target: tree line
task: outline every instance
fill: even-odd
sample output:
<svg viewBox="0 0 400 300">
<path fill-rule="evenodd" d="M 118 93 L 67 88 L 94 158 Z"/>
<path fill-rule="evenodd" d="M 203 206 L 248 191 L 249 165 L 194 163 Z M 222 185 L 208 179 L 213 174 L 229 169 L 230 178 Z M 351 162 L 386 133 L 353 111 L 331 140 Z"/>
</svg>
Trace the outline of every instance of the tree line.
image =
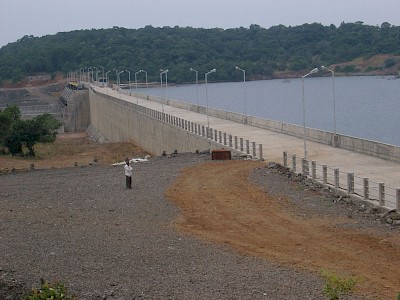
<svg viewBox="0 0 400 300">
<path fill-rule="evenodd" d="M 394 26 L 386 22 L 378 26 L 365 25 L 363 22 L 343 23 L 339 26 L 324 26 L 318 23 L 306 24 L 299 26 L 274 26 L 267 29 L 258 25 L 229 29 L 214 28 L 210 29 L 186 27 L 166 27 L 158 28 L 149 26 L 139 29 L 129 29 L 118 27 L 103 29 L 80 30 L 39 37 L 25 36 L 16 42 L 8 44 L 0 49 L 0 84 L 9 81 L 16 82 L 29 75 L 67 73 L 83 67 L 97 67 L 102 66 L 107 70 L 128 70 L 133 73 L 141 69 L 147 71 L 149 81 L 158 81 L 160 69 L 169 69 L 168 80 L 177 83 L 192 82 L 194 75 L 188 70 L 192 68 L 198 70 L 201 75 L 215 67 L 218 71 L 215 75 L 216 80 L 240 80 L 242 74 L 234 69 L 236 65 L 240 66 L 250 78 L 265 78 L 272 77 L 275 71 L 298 71 L 352 60 L 361 57 L 366 58 L 378 54 L 400 55 L 400 26 Z M 110 72 L 109 76 L 115 80 L 115 72 Z"/>
</svg>

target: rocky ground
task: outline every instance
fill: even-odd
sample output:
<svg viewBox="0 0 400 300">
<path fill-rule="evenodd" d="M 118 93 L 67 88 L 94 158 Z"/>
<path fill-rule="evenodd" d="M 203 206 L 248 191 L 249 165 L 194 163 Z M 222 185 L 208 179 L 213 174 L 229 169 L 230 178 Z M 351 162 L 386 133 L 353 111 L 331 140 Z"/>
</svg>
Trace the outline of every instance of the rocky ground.
<svg viewBox="0 0 400 300">
<path fill-rule="evenodd" d="M 152 158 L 146 163 L 134 164 L 133 190 L 125 190 L 122 166 L 92 165 L 55 169 L 7 172 L 0 175 L 0 299 L 15 299 L 40 284 L 40 279 L 64 282 L 71 293 L 82 299 L 324 299 L 320 271 L 324 268 L 351 275 L 360 275 L 365 279 L 359 285 L 358 293 L 345 299 L 394 299 L 396 291 L 400 291 L 400 245 L 398 228 L 382 223 L 378 213 L 347 201 L 337 201 L 338 197 L 329 191 L 308 186 L 298 177 L 277 167 L 268 168 L 265 163 L 245 161 L 214 162 L 209 155 L 181 154 L 174 156 Z"/>
</svg>

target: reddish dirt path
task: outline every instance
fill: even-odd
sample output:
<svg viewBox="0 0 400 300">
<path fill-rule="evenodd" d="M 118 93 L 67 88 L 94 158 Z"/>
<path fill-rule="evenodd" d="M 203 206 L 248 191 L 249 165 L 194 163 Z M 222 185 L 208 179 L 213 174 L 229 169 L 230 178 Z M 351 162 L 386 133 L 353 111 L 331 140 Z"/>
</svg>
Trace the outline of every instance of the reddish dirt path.
<svg viewBox="0 0 400 300">
<path fill-rule="evenodd" d="M 237 251 L 287 265 L 319 273 L 323 269 L 332 270 L 340 274 L 356 275 L 364 278 L 358 285 L 358 293 L 372 299 L 394 299 L 400 291 L 400 238 L 397 234 L 383 236 L 382 233 L 340 228 L 333 226 L 345 223 L 352 219 L 322 218 L 303 219 L 290 213 L 285 207 L 287 202 L 271 197 L 249 181 L 248 177 L 251 170 L 261 163 L 245 161 L 235 161 L 217 162 L 213 161 L 186 169 L 167 193 L 168 198 L 181 208 L 181 217 L 177 224 L 178 229 L 186 233 L 218 243 L 228 244 Z"/>
</svg>

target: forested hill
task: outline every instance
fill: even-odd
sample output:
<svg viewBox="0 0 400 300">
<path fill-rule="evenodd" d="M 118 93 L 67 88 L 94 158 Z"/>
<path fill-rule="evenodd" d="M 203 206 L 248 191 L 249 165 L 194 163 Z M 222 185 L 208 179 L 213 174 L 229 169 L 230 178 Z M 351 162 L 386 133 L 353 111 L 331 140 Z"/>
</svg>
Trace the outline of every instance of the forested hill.
<svg viewBox="0 0 400 300">
<path fill-rule="evenodd" d="M 18 81 L 29 75 L 65 73 L 77 70 L 82 67 L 103 67 L 107 70 L 130 70 L 132 74 L 140 69 L 148 71 L 149 81 L 159 80 L 160 69 L 169 69 L 168 80 L 176 83 L 193 81 L 194 74 L 188 70 L 193 68 L 199 71 L 199 76 L 214 68 L 218 71 L 212 76 L 216 80 L 240 80 L 242 73 L 234 69 L 236 65 L 246 70 L 246 75 L 250 78 L 269 78 L 277 71 L 302 71 L 325 65 L 329 66 L 359 58 L 365 58 L 380 54 L 400 55 L 400 27 L 385 23 L 379 26 L 366 25 L 361 22 L 355 23 L 343 23 L 339 26 L 326 26 L 316 23 L 292 27 L 280 25 L 266 29 L 254 24 L 249 28 L 221 29 L 217 28 L 209 29 L 185 27 L 168 27 L 158 28 L 147 26 L 141 29 L 128 29 L 116 27 L 110 29 L 86 30 L 59 33 L 42 37 L 25 36 L 16 42 L 8 44 L 0 49 L 0 84 L 9 81 Z M 397 62 L 395 58 L 386 60 L 385 64 L 393 65 Z M 114 77 L 116 72 L 111 72 L 109 76 Z"/>
</svg>

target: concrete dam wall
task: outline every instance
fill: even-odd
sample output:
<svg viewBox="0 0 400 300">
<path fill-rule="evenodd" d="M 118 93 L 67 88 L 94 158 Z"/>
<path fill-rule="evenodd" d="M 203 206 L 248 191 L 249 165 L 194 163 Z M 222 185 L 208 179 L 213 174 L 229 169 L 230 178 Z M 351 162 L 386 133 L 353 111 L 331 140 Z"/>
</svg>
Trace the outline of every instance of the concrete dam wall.
<svg viewBox="0 0 400 300">
<path fill-rule="evenodd" d="M 144 107 L 139 105 L 100 93 L 90 89 L 89 93 L 91 129 L 96 131 L 107 140 L 111 142 L 118 142 L 131 140 L 145 150 L 155 155 L 160 155 L 164 153 L 172 153 L 176 150 L 181 153 L 211 150 L 224 148 L 221 145 L 193 132 L 184 129 L 182 121 L 174 119 L 173 117 Z"/>
</svg>

